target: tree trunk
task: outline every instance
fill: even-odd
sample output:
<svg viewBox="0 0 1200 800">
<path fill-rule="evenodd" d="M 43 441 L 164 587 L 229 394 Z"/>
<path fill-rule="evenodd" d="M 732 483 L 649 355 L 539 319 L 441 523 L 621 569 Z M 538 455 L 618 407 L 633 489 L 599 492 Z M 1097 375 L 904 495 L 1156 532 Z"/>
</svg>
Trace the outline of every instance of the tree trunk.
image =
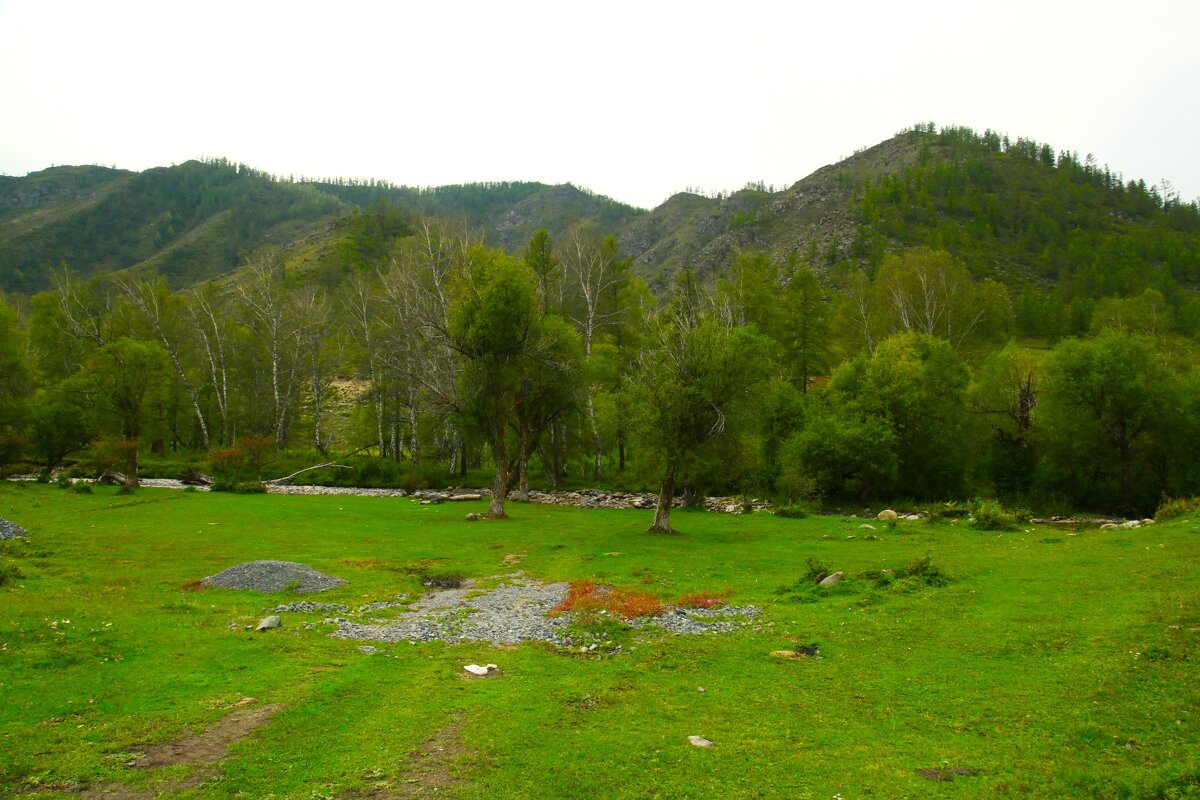
<svg viewBox="0 0 1200 800">
<path fill-rule="evenodd" d="M 517 500 L 524 502 L 529 502 L 529 486 L 528 463 L 531 453 L 530 438 L 526 429 L 522 427 L 520 434 L 520 449 L 518 469 L 518 487 Z"/>
<path fill-rule="evenodd" d="M 672 533 L 673 530 L 670 525 L 670 515 L 674 499 L 675 479 L 674 468 L 670 467 L 664 479 L 660 491 L 653 523 L 647 532 L 655 532 Z"/>
<path fill-rule="evenodd" d="M 601 473 L 602 439 L 599 431 L 593 399 L 590 390 L 587 399 L 587 409 L 589 422 L 593 438 L 594 453 L 593 480 L 597 482 L 601 480 Z"/>
<path fill-rule="evenodd" d="M 501 440 L 494 447 L 495 477 L 487 516 L 492 519 L 501 519 L 506 517 L 504 502 L 507 494 L 509 482 L 509 464 L 504 444 Z"/>
</svg>

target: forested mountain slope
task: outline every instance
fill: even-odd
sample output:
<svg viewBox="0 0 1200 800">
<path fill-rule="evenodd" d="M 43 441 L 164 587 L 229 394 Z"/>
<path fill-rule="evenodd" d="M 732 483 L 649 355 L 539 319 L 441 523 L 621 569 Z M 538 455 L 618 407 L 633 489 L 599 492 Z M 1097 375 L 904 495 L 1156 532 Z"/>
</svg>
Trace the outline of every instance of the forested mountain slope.
<svg viewBox="0 0 1200 800">
<path fill-rule="evenodd" d="M 21 178 L 0 176 L 0 289 L 29 293 L 48 287 L 51 270 L 65 266 L 82 277 L 141 266 L 162 273 L 177 288 L 231 271 L 265 244 L 292 250 L 311 261 L 313 251 L 353 247 L 340 239 L 354 210 L 377 212 L 383 202 L 412 222 L 422 217 L 440 218 L 480 229 L 487 244 L 520 253 L 536 230 L 545 228 L 556 241 L 581 222 L 600 236 L 615 235 L 622 252 L 653 288 L 660 289 L 685 265 L 702 278 L 724 272 L 737 252 L 760 251 L 779 264 L 795 259 L 830 277 L 854 268 L 874 273 L 887 253 L 919 246 L 945 249 L 965 262 L 974 276 L 993 278 L 1008 286 L 1028 318 L 1044 317 L 1053 304 L 1082 302 L 1074 316 L 1089 318 L 1091 299 L 1155 289 L 1176 304 L 1180 288 L 1200 283 L 1200 217 L 1194 205 L 1180 202 L 1169 185 L 1127 181 L 1089 156 L 1057 152 L 1049 145 L 987 132 L 919 125 L 773 193 L 760 185 L 713 197 L 683 192 L 647 212 L 569 185 L 551 186 L 534 182 L 494 182 L 417 189 L 374 181 L 291 181 L 223 161 L 195 162 L 134 173 L 100 167 L 56 167 Z"/>
</svg>

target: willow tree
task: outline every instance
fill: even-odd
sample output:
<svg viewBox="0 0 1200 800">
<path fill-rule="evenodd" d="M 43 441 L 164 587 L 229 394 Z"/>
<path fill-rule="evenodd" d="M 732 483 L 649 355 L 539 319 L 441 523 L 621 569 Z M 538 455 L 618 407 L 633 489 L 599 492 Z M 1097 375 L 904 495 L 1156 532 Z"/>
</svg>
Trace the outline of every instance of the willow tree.
<svg viewBox="0 0 1200 800">
<path fill-rule="evenodd" d="M 528 266 L 497 250 L 475 247 L 469 253 L 464 267 L 456 277 L 455 294 L 449 310 L 449 342 L 465 362 L 461 375 L 467 401 L 463 411 L 468 420 L 486 431 L 491 442 L 495 473 L 488 517 L 503 519 L 512 460 L 507 439 L 508 429 L 515 419 L 526 364 L 537 342 L 537 302 L 534 276 Z"/>
<path fill-rule="evenodd" d="M 641 426 L 640 444 L 646 457 L 656 463 L 660 479 L 658 503 L 650 531 L 671 532 L 670 515 L 678 479 L 703 458 L 707 450 L 720 438 L 730 435 L 755 386 L 768 374 L 768 344 L 749 327 L 725 325 L 712 316 L 683 314 L 677 304 L 659 314 L 650 327 L 649 346 L 642 351 L 634 380 Z"/>
</svg>

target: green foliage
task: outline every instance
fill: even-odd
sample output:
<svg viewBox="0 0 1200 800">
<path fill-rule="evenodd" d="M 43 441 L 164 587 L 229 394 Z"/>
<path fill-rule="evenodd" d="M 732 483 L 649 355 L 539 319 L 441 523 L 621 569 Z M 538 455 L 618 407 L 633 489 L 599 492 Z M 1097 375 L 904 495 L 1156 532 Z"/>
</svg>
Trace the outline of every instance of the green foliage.
<svg viewBox="0 0 1200 800">
<path fill-rule="evenodd" d="M 1188 497 L 1170 498 L 1164 496 L 1154 516 L 1155 522 L 1165 522 L 1185 514 L 1200 510 L 1200 497 Z"/>
<path fill-rule="evenodd" d="M 1166 367 L 1148 339 L 1126 334 L 1107 331 L 1093 340 L 1067 340 L 1055 349 L 1048 370 L 1043 417 L 1047 429 L 1046 440 L 1045 480 L 1091 506 L 1099 508 L 1116 508 L 1131 513 L 1139 509 L 1151 510 L 1165 486 L 1155 484 L 1153 471 L 1147 470 L 1151 445 L 1158 441 L 1163 455 L 1169 457 L 1168 440 L 1179 440 L 1179 428 L 1191 422 L 1182 412 L 1186 395 L 1179 392 L 1184 387 Z M 1170 460 L 1161 466 L 1170 470 Z"/>
<path fill-rule="evenodd" d="M 1028 517 L 1027 512 L 1006 510 L 998 500 L 984 498 L 973 501 L 970 506 L 971 517 L 970 522 L 972 527 L 982 530 L 997 531 L 1012 530 L 1016 528 L 1019 523 L 1025 521 Z"/>
<path fill-rule="evenodd" d="M 213 489 L 243 493 L 253 491 L 265 491 L 262 482 L 264 469 L 275 455 L 275 443 L 272 437 L 260 435 L 251 435 L 240 440 L 231 446 L 214 448 L 209 451 L 207 458 L 208 469 L 214 478 Z"/>
</svg>

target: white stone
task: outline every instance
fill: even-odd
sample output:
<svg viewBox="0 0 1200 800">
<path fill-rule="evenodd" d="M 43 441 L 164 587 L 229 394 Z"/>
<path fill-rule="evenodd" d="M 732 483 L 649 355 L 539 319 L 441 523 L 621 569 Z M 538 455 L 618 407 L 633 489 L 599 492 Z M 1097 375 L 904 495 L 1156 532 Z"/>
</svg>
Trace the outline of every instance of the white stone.
<svg viewBox="0 0 1200 800">
<path fill-rule="evenodd" d="M 844 577 L 844 572 L 838 571 L 826 577 L 819 582 L 818 586 L 823 587 L 831 587 L 837 584 Z"/>
<path fill-rule="evenodd" d="M 695 735 L 692 735 L 687 738 L 693 746 L 706 748 L 710 748 L 714 745 L 711 741 L 703 737 Z"/>
<path fill-rule="evenodd" d="M 489 664 L 482 666 L 475 664 L 471 664 L 464 666 L 464 670 L 481 677 L 486 676 L 491 672 L 498 669 L 497 664 Z"/>
<path fill-rule="evenodd" d="M 272 615 L 265 618 L 260 621 L 255 629 L 256 631 L 260 631 L 277 628 L 281 627 L 281 618 L 276 615 Z"/>
<path fill-rule="evenodd" d="M 865 523 L 861 525 L 860 524 L 859 529 L 866 530 L 876 530 L 875 526 Z"/>
</svg>

